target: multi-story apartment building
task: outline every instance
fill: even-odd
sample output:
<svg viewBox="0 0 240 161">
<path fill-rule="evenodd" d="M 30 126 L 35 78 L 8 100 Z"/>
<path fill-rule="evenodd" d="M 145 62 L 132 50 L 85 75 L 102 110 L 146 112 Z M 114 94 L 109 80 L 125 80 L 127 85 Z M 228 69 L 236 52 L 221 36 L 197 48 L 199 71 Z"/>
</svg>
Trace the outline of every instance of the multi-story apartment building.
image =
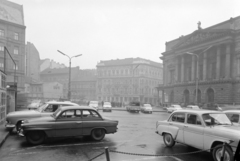
<svg viewBox="0 0 240 161">
<path fill-rule="evenodd" d="M 81 104 L 87 103 L 89 101 L 93 100 L 97 100 L 96 93 L 96 84 L 97 80 L 96 73 L 96 69 L 83 69 L 85 70 L 80 70 L 77 77 L 71 82 L 72 100 L 76 101 L 74 102 L 78 102 Z"/>
<path fill-rule="evenodd" d="M 48 59 L 44 59 L 40 61 L 40 72 L 44 71 L 46 69 L 51 68 L 49 69 L 58 68 L 65 68 L 67 67 L 63 64 L 56 62 L 53 60 Z"/>
<path fill-rule="evenodd" d="M 25 61 L 25 30 L 26 28 L 24 24 L 24 21 L 23 6 L 6 0 L 1 0 L 0 3 L 0 58 L 0 69 L 2 70 L 6 69 L 7 78 L 6 83 L 10 84 L 14 82 L 14 75 L 16 75 L 15 79 L 17 83 L 18 90 L 20 90 L 20 91 L 24 89 L 24 77 L 25 71 L 24 73 Z M 6 58 L 4 55 L 4 47 L 6 47 L 9 52 L 10 53 L 6 52 Z M 10 54 L 13 59 L 13 61 L 9 56 Z M 15 74 L 15 70 L 16 68 L 16 72 Z"/>
<path fill-rule="evenodd" d="M 26 76 L 31 78 L 35 80 L 35 81 L 39 81 L 40 79 L 40 59 L 38 50 L 36 48 L 33 43 L 29 42 L 27 42 L 26 47 L 26 57 L 25 72 Z"/>
<path fill-rule="evenodd" d="M 54 69 L 49 68 L 47 69 L 46 69 L 40 73 L 40 79 L 43 83 L 50 82 L 58 82 L 62 84 L 63 86 L 63 98 L 66 99 L 68 98 L 68 91 L 69 73 L 69 68 L 52 68 Z M 75 67 L 71 68 L 71 80 L 75 80 L 79 72 L 79 67 Z"/>
<path fill-rule="evenodd" d="M 163 60 L 164 80 L 164 85 L 163 87 L 165 95 L 165 102 L 172 103 L 183 103 L 188 104 L 193 102 L 202 103 L 215 102 L 221 104 L 240 103 L 240 16 L 239 16 L 204 29 L 202 29 L 200 23 L 198 23 L 198 29 L 191 34 L 177 38 L 166 43 L 166 51 L 162 54 L 161 59 Z"/>
<path fill-rule="evenodd" d="M 100 61 L 97 65 L 97 95 L 98 101 L 108 101 L 122 103 L 127 103 L 131 101 L 139 101 L 142 103 L 150 103 L 154 105 L 158 105 L 160 101 L 159 94 L 157 88 L 159 84 L 162 84 L 162 64 L 148 60 L 140 58 L 128 58 L 124 59 L 121 59 L 104 61 Z"/>
</svg>

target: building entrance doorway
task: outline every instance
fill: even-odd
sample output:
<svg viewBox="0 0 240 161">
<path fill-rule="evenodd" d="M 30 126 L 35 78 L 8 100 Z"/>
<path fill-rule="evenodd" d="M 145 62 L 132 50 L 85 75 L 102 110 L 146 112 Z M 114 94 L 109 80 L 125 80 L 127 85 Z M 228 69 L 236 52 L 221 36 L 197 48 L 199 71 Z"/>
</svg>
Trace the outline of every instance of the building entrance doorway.
<svg viewBox="0 0 240 161">
<path fill-rule="evenodd" d="M 207 91 L 207 103 L 213 103 L 214 101 L 214 90 L 211 88 L 210 87 Z"/>
<path fill-rule="evenodd" d="M 189 103 L 189 90 L 185 89 L 187 90 L 184 90 L 184 94 L 183 101 L 185 105 L 188 105 Z"/>
</svg>

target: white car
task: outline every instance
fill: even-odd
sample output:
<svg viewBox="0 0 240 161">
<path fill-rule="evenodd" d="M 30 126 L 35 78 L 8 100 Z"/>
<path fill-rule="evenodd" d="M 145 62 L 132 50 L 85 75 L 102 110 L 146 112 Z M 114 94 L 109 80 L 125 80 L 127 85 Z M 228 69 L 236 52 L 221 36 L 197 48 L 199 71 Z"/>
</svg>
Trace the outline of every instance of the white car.
<svg viewBox="0 0 240 161">
<path fill-rule="evenodd" d="M 141 107 L 141 112 L 146 113 L 150 113 L 151 115 L 152 111 L 152 107 L 151 104 L 143 104 Z"/>
<path fill-rule="evenodd" d="M 225 110 L 227 111 L 223 111 L 228 117 L 230 120 L 232 122 L 236 125 L 240 125 L 240 110 Z"/>
<path fill-rule="evenodd" d="M 182 109 L 183 108 L 179 105 L 171 105 L 171 106 L 167 108 L 167 112 L 170 113 L 174 112 L 173 111 Z"/>
<path fill-rule="evenodd" d="M 167 147 L 173 147 L 176 143 L 180 143 L 188 145 L 196 148 L 201 150 L 205 150 L 212 153 L 214 161 L 220 161 L 222 153 L 223 142 L 226 144 L 225 149 L 225 154 L 224 161 L 233 161 L 234 154 L 238 145 L 240 134 L 240 126 L 234 126 L 228 118 L 226 114 L 220 111 L 200 110 L 177 110 L 172 113 L 167 120 L 161 121 L 156 121 L 156 133 L 162 136 L 164 142 Z"/>
<path fill-rule="evenodd" d="M 98 112 L 99 108 L 98 101 L 90 101 L 88 106 L 93 108 L 97 110 Z"/>
<path fill-rule="evenodd" d="M 104 102 L 103 105 L 103 112 L 106 111 L 107 111 L 111 112 L 112 110 L 112 106 L 110 102 Z"/>
</svg>

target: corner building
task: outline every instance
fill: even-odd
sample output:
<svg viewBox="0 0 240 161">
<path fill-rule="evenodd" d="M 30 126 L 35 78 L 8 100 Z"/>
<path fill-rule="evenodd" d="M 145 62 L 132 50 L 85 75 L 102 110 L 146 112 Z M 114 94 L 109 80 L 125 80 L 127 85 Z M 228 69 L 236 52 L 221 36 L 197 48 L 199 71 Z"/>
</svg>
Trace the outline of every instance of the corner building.
<svg viewBox="0 0 240 161">
<path fill-rule="evenodd" d="M 164 80 L 163 87 L 165 99 L 164 98 L 165 103 L 180 103 L 189 104 L 196 101 L 199 103 L 206 103 L 213 102 L 221 104 L 240 104 L 240 16 L 239 16 L 204 29 L 202 29 L 199 22 L 198 29 L 189 35 L 183 36 L 171 41 L 166 42 L 166 50 L 160 57 L 163 61 Z M 197 99 L 195 98 L 197 90 Z"/>
<path fill-rule="evenodd" d="M 150 103 L 153 105 L 159 105 L 160 100 L 159 95 L 157 88 L 159 84 L 162 84 L 162 64 L 148 60 L 140 58 L 127 58 L 125 59 L 109 60 L 105 61 L 101 61 L 97 65 L 97 95 L 98 101 L 107 101 L 117 103 L 121 105 L 128 103 L 131 101 L 139 101 L 142 103 Z"/>
</svg>

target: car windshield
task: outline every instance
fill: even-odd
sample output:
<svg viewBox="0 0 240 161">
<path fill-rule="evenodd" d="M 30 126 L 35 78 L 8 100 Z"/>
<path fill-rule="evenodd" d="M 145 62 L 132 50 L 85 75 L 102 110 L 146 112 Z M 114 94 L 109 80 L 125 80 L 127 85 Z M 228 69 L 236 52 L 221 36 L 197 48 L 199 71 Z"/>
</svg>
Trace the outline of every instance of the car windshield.
<svg viewBox="0 0 240 161">
<path fill-rule="evenodd" d="M 35 110 L 41 112 L 49 105 L 47 103 L 46 103 L 42 105 Z"/>
<path fill-rule="evenodd" d="M 61 113 L 61 109 L 60 108 L 56 110 L 51 116 L 55 118 Z"/>
<path fill-rule="evenodd" d="M 107 102 L 105 102 L 104 105 L 111 105 L 111 103 Z"/>
<path fill-rule="evenodd" d="M 222 113 L 209 113 L 207 114 L 203 114 L 202 117 L 204 121 L 207 126 L 220 125 L 232 125 L 231 121 L 229 119 L 226 114 Z"/>
</svg>

